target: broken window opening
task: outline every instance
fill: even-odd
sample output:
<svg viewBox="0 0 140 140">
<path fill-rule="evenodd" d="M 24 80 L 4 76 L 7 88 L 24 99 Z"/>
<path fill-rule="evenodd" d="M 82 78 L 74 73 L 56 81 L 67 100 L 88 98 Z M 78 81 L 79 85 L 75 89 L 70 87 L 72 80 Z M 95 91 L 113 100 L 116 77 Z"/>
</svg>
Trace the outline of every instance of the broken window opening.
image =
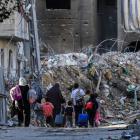
<svg viewBox="0 0 140 140">
<path fill-rule="evenodd" d="M 106 8 L 106 7 L 111 6 L 112 7 L 116 7 L 117 5 L 117 0 L 97 0 L 97 13 L 102 14 Z"/>
<path fill-rule="evenodd" d="M 103 11 L 103 0 L 97 0 L 97 13 L 101 14 Z"/>
<path fill-rule="evenodd" d="M 8 69 L 8 73 L 10 73 L 13 67 L 13 54 L 12 50 L 9 50 L 9 60 Z"/>
<path fill-rule="evenodd" d="M 126 52 L 136 52 L 140 51 L 140 41 L 135 41 L 131 42 L 125 47 L 123 51 Z"/>
<path fill-rule="evenodd" d="M 70 9 L 71 7 L 71 0 L 46 0 L 46 8 L 49 9 Z"/>
<path fill-rule="evenodd" d="M 4 67 L 4 49 L 1 49 L 1 66 Z"/>
<path fill-rule="evenodd" d="M 105 4 L 108 6 L 114 6 L 118 3 L 115 3 L 118 1 L 114 0 L 105 0 Z"/>
<path fill-rule="evenodd" d="M 17 76 L 20 77 L 20 68 L 21 70 L 20 66 L 20 62 L 21 61 L 17 60 Z"/>
</svg>

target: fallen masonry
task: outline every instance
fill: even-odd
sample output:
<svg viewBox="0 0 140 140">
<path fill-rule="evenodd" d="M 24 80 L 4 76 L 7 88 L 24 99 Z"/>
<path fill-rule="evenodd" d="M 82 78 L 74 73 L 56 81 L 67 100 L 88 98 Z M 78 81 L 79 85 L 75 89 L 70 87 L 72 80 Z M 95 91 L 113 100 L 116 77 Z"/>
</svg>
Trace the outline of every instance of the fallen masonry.
<svg viewBox="0 0 140 140">
<path fill-rule="evenodd" d="M 125 53 L 113 52 L 109 52 L 102 55 L 97 54 L 92 57 L 88 56 L 90 59 L 87 66 L 82 67 L 77 65 L 57 65 L 57 58 L 55 61 L 55 65 L 49 69 L 46 64 L 43 67 L 44 73 L 42 76 L 42 83 L 45 90 L 50 87 L 53 82 L 59 82 L 64 96 L 68 99 L 70 96 L 70 91 L 71 87 L 74 82 L 78 82 L 81 86 L 87 89 L 92 89 L 96 92 L 98 92 L 101 111 L 102 116 L 103 120 L 102 121 L 106 124 L 117 124 L 126 122 L 129 123 L 133 123 L 136 119 L 140 119 L 140 113 L 139 109 L 140 105 L 140 93 L 139 89 L 140 79 L 140 52 L 134 53 Z M 137 98 L 135 98 L 134 94 L 137 94 Z"/>
</svg>

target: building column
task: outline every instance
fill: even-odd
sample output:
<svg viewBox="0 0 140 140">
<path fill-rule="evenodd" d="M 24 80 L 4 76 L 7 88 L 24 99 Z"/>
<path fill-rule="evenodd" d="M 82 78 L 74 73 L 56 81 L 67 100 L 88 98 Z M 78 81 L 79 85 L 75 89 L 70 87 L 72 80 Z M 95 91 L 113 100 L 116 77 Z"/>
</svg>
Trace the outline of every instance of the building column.
<svg viewBox="0 0 140 140">
<path fill-rule="evenodd" d="M 122 0 L 117 0 L 117 20 L 118 18 L 117 23 L 118 21 L 117 27 L 118 31 L 117 29 L 117 36 L 118 40 L 123 40 L 124 38 L 123 28 L 122 23 L 122 7 L 121 9 L 122 4 L 121 6 Z M 121 48 L 123 44 L 121 44 L 123 43 L 118 41 L 118 48 L 119 50 L 123 49 Z"/>
</svg>

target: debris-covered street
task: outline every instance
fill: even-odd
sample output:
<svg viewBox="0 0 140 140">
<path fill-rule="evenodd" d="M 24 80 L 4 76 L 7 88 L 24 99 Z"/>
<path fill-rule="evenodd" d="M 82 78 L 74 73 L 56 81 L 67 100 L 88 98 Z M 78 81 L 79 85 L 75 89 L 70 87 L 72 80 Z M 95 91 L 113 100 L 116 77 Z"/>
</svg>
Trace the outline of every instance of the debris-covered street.
<svg viewBox="0 0 140 140">
<path fill-rule="evenodd" d="M 59 129 L 53 128 L 54 129 L 46 128 L 4 128 L 0 129 L 0 139 L 3 140 L 14 140 L 12 139 L 19 140 L 17 139 L 26 140 L 32 140 L 30 139 L 39 140 L 47 140 L 45 139 L 54 140 L 61 139 L 68 140 L 72 140 L 70 139 L 77 140 L 81 140 L 79 139 L 88 140 L 94 140 L 92 139 L 99 140 L 120 140 L 122 132 L 123 131 L 124 131 L 128 133 L 132 132 L 130 131 L 126 131 L 125 126 L 124 128 L 125 124 L 124 126 L 108 128 L 85 129 L 83 128 L 79 129 L 65 128 L 67 129 L 61 128 L 57 128 Z M 28 134 L 27 132 L 28 130 Z"/>
</svg>

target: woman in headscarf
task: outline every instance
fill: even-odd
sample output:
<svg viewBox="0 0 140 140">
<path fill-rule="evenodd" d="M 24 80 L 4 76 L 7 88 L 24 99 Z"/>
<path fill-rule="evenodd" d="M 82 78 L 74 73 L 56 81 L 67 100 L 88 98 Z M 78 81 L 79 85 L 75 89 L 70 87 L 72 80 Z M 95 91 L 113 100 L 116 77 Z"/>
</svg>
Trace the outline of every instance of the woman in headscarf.
<svg viewBox="0 0 140 140">
<path fill-rule="evenodd" d="M 18 126 L 22 126 L 22 123 L 24 123 L 24 126 L 27 127 L 29 126 L 30 122 L 30 106 L 28 98 L 28 95 L 29 87 L 26 80 L 24 79 L 26 78 L 20 77 L 19 82 L 19 84 L 12 88 L 10 91 L 11 98 L 13 102 L 13 105 L 16 109 L 17 107 L 18 122 Z"/>
<path fill-rule="evenodd" d="M 55 120 L 55 116 L 61 112 L 61 103 L 62 105 L 65 101 L 65 100 L 62 95 L 61 92 L 60 87 L 58 83 L 56 83 L 48 92 L 47 90 L 46 96 L 48 101 L 52 103 L 54 107 L 53 117 Z"/>
</svg>

